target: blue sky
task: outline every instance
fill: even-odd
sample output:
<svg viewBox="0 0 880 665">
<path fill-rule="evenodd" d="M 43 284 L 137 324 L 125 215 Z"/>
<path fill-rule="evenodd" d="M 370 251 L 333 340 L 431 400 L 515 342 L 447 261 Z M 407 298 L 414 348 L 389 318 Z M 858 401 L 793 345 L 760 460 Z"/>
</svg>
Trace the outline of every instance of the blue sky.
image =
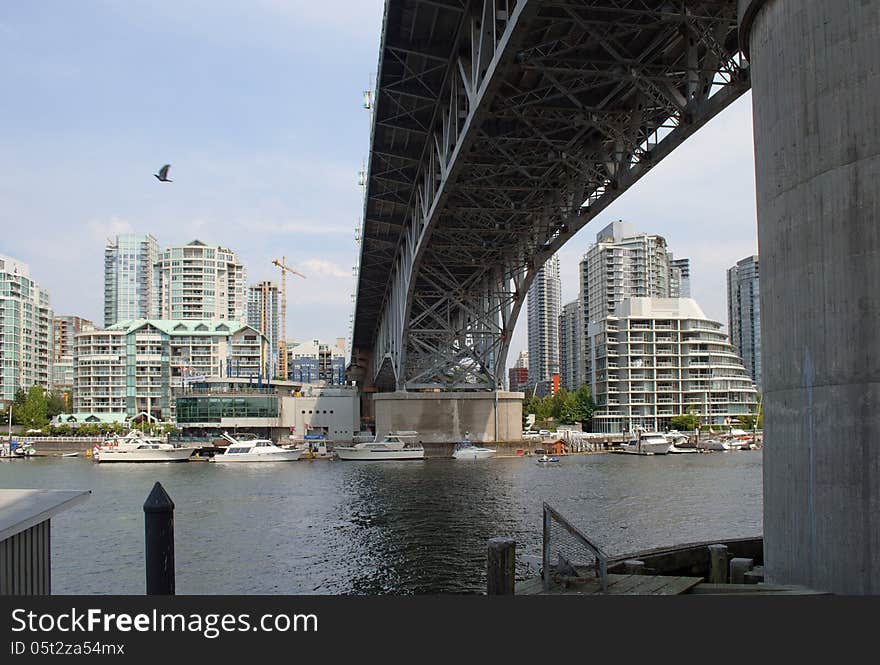
<svg viewBox="0 0 880 665">
<path fill-rule="evenodd" d="M 0 150 L 6 166 L 0 185 L 0 251 L 29 263 L 33 277 L 50 291 L 55 312 L 102 320 L 104 241 L 117 232 L 153 233 L 162 247 L 198 239 L 234 248 L 246 263 L 251 281 L 278 278 L 270 260 L 282 254 L 309 279 L 289 281 L 288 331 L 290 339 L 330 339 L 347 334 L 358 251 L 354 235 L 363 209 L 356 175 L 369 149 L 369 114 L 361 107 L 362 95 L 376 69 L 383 8 L 382 0 L 324 3 L 302 0 L 61 1 L 36 0 L 0 5 L 0 128 Z M 560 251 L 565 302 L 577 296 L 577 262 L 599 228 L 612 219 L 625 218 L 641 230 L 664 235 L 677 256 L 691 256 L 693 294 L 709 316 L 726 323 L 725 269 L 757 249 L 756 240 L 750 97 L 746 96 L 685 144 Z M 526 345 L 525 315 L 515 331 L 511 359 Z M 171 163 L 172 184 L 159 184 L 152 174 L 164 163 Z"/>
</svg>

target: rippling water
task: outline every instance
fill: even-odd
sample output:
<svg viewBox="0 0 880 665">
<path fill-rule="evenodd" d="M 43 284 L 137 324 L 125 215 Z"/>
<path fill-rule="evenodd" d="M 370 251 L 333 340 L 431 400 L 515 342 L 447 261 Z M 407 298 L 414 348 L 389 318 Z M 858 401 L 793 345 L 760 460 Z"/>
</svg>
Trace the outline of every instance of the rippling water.
<svg viewBox="0 0 880 665">
<path fill-rule="evenodd" d="M 65 594 L 140 594 L 144 593 L 143 503 L 155 481 L 160 481 L 175 502 L 177 592 L 185 594 L 339 594 L 482 593 L 485 588 L 486 542 L 493 536 L 515 537 L 518 554 L 541 555 L 542 501 L 548 501 L 611 554 L 684 542 L 761 534 L 762 528 L 761 451 L 645 457 L 606 454 L 563 457 L 559 466 L 538 466 L 532 457 L 474 461 L 436 460 L 397 462 L 311 462 L 220 465 L 201 463 L 158 465 L 98 465 L 85 458 L 4 460 L 0 464 L 0 488 L 91 489 L 93 494 L 85 503 L 53 519 L 53 592 Z"/>
</svg>

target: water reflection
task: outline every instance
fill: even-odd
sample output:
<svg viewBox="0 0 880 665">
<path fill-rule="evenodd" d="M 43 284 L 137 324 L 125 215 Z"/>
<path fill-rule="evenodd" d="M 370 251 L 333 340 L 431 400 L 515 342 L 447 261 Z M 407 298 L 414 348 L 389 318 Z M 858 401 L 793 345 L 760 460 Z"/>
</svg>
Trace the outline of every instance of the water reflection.
<svg viewBox="0 0 880 665">
<path fill-rule="evenodd" d="M 761 532 L 761 452 L 736 453 L 645 458 L 612 455 L 570 456 L 554 467 L 538 466 L 529 458 L 472 461 L 436 460 L 398 462 L 305 462 L 230 466 L 195 463 L 172 465 L 96 465 L 85 459 L 33 459 L 0 464 L 0 486 L 93 489 L 92 499 L 53 520 L 53 592 L 143 594 L 143 502 L 156 479 L 162 482 L 176 504 L 177 582 L 178 593 L 355 594 L 473 593 L 484 590 L 486 542 L 496 535 L 516 538 L 518 554 L 541 555 L 541 503 L 547 500 L 611 553 L 694 540 L 751 535 Z"/>
</svg>

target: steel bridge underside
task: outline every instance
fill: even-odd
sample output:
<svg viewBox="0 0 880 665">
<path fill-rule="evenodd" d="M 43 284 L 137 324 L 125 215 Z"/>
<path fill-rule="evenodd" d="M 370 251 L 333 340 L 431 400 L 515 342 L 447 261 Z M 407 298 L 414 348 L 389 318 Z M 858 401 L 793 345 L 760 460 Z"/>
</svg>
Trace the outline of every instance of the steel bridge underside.
<svg viewBox="0 0 880 665">
<path fill-rule="evenodd" d="M 378 390 L 494 390 L 503 387 L 507 352 L 515 323 L 536 272 L 563 244 L 671 151 L 749 88 L 748 65 L 739 53 L 735 0 L 387 0 L 380 54 L 366 192 L 349 377 Z"/>
</svg>

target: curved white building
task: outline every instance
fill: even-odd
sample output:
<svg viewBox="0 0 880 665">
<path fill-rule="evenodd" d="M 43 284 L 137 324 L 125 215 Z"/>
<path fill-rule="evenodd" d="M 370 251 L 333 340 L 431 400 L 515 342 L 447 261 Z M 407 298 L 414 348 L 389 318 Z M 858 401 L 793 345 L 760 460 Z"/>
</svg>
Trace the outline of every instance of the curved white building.
<svg viewBox="0 0 880 665">
<path fill-rule="evenodd" d="M 653 431 L 667 428 L 671 417 L 687 413 L 698 413 L 703 425 L 721 425 L 732 422 L 737 416 L 756 413 L 758 391 L 719 323 L 708 319 L 695 301 L 689 298 L 632 298 L 623 301 L 617 308 L 617 314 L 590 325 L 590 386 L 598 406 L 593 419 L 593 430 L 599 432 L 622 432 L 640 425 Z"/>
</svg>

